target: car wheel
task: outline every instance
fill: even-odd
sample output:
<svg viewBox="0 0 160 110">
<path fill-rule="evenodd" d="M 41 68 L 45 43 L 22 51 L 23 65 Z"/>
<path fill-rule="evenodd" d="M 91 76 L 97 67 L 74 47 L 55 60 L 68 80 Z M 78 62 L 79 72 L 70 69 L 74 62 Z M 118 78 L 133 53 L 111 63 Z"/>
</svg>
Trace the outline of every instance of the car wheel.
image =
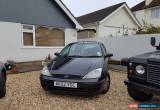
<svg viewBox="0 0 160 110">
<path fill-rule="evenodd" d="M 106 94 L 109 90 L 110 86 L 110 75 L 108 73 L 103 84 L 102 90 L 102 94 Z"/>
<path fill-rule="evenodd" d="M 48 91 L 48 86 L 43 82 L 41 82 L 41 84 L 42 88 L 46 91 Z"/>
<path fill-rule="evenodd" d="M 128 93 L 130 96 L 130 98 L 131 96 L 134 100 L 142 102 L 147 101 L 152 99 L 153 95 L 154 94 L 146 94 L 146 93 L 133 88 L 132 87 L 128 87 Z"/>
<path fill-rule="evenodd" d="M 6 74 L 2 73 L 1 72 L 0 79 L 0 98 L 4 97 L 6 93 L 6 80 L 4 75 Z"/>
</svg>

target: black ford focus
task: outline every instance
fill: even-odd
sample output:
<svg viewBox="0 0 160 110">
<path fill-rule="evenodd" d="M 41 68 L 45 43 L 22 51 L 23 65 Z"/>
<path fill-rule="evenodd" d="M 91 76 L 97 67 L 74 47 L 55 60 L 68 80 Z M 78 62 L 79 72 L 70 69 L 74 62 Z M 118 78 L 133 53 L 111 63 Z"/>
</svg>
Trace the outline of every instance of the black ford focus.
<svg viewBox="0 0 160 110">
<path fill-rule="evenodd" d="M 42 71 L 41 70 L 40 80 L 42 88 L 47 91 L 50 90 L 67 93 L 81 93 L 88 94 L 86 93 L 92 94 L 105 93 L 109 90 L 110 84 L 110 76 L 108 70 L 108 58 L 113 56 L 112 54 L 108 54 L 105 47 L 102 43 L 98 42 L 75 42 L 77 43 L 72 43 L 68 45 L 59 53 L 55 53 L 56 57 L 51 63 L 44 67 Z"/>
</svg>

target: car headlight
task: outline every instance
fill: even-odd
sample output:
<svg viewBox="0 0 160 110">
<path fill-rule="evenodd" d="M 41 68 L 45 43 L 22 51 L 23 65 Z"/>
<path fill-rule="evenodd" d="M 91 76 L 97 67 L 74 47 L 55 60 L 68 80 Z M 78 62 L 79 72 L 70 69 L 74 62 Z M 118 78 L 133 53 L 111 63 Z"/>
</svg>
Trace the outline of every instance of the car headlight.
<svg viewBox="0 0 160 110">
<path fill-rule="evenodd" d="M 51 76 L 51 74 L 46 66 L 42 69 L 41 74 L 47 76 Z"/>
<path fill-rule="evenodd" d="M 102 69 L 103 68 L 99 68 L 99 69 L 94 70 L 90 72 L 83 77 L 83 79 L 89 79 L 100 78 L 101 77 Z"/>
<path fill-rule="evenodd" d="M 144 66 L 140 65 L 136 66 L 136 73 L 141 74 L 139 75 L 143 75 L 145 73 L 145 69 Z"/>
</svg>

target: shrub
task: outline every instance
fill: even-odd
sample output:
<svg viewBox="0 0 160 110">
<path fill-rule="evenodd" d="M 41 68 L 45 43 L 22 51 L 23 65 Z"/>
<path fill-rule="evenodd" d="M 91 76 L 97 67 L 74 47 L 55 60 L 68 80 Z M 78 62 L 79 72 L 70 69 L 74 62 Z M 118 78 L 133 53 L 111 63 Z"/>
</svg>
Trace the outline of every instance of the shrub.
<svg viewBox="0 0 160 110">
<path fill-rule="evenodd" d="M 160 33 L 160 27 L 157 27 L 151 24 L 146 24 L 148 23 L 143 22 L 143 27 L 138 29 L 137 34 L 153 34 Z"/>
</svg>

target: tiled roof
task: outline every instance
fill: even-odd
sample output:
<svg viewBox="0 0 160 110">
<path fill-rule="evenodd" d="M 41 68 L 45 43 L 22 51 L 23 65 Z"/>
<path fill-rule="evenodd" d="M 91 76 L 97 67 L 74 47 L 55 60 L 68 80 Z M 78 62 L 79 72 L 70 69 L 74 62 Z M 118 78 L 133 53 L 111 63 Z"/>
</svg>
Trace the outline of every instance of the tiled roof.
<svg viewBox="0 0 160 110">
<path fill-rule="evenodd" d="M 151 8 L 155 7 L 160 6 L 160 0 L 154 0 L 147 6 L 145 5 L 145 1 L 142 2 L 138 4 L 132 8 L 130 9 L 133 11 L 143 10 L 144 9 Z"/>
<path fill-rule="evenodd" d="M 113 12 L 123 5 L 125 2 L 121 3 L 108 7 L 104 9 L 93 12 L 86 15 L 81 16 L 77 18 L 78 22 L 82 25 L 88 24 L 91 23 L 97 22 L 102 20 L 108 16 Z"/>
<path fill-rule="evenodd" d="M 145 8 L 145 1 L 142 2 L 131 8 L 131 11 L 136 11 L 141 10 Z"/>
<path fill-rule="evenodd" d="M 150 8 L 158 6 L 160 6 L 160 0 L 154 0 L 147 6 L 146 7 L 146 8 Z"/>
</svg>

